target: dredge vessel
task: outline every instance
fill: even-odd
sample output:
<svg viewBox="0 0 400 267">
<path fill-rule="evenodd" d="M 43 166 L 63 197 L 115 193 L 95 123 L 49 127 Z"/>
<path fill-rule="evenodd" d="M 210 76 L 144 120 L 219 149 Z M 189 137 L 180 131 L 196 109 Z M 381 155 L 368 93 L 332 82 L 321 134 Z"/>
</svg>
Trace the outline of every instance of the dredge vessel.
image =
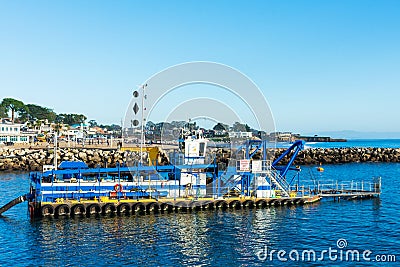
<svg viewBox="0 0 400 267">
<path fill-rule="evenodd" d="M 300 150 L 304 148 L 304 141 L 297 141 L 274 161 L 267 160 L 267 140 L 248 140 L 236 150 L 242 155 L 234 161 L 234 166 L 220 167 L 215 158 L 207 161 L 206 152 L 208 140 L 203 137 L 201 131 L 191 131 L 180 138 L 181 151 L 170 155 L 170 165 L 158 166 L 157 161 L 149 164 L 143 164 L 138 160 L 132 167 L 122 163 L 113 168 L 90 168 L 83 162 L 62 162 L 56 170 L 54 166 L 44 166 L 42 172 L 33 172 L 29 173 L 30 185 L 30 192 L 15 199 L 0 208 L 0 214 L 19 203 L 28 201 L 28 207 L 31 218 L 37 218 L 49 216 L 89 216 L 94 215 L 151 213 L 215 209 L 264 207 L 270 205 L 289 205 L 304 204 L 319 201 L 324 193 L 326 197 L 330 194 L 343 197 L 374 197 L 380 195 L 380 182 L 370 185 L 371 190 L 343 190 L 330 191 L 317 185 L 306 187 L 300 185 L 299 176 L 300 168 L 292 165 Z M 288 164 L 279 165 L 284 157 L 289 157 Z M 288 172 L 294 172 L 293 178 L 287 179 Z M 255 160 L 256 152 L 263 157 Z"/>
</svg>

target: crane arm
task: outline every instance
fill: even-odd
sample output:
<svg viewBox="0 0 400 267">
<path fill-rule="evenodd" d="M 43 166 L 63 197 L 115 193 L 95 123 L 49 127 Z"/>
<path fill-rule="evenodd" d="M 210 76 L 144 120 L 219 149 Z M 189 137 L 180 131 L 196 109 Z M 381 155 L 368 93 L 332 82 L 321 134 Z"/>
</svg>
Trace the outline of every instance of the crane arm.
<svg viewBox="0 0 400 267">
<path fill-rule="evenodd" d="M 279 170 L 282 177 L 285 177 L 288 171 L 294 169 L 290 167 L 293 163 L 298 154 L 304 147 L 305 142 L 302 140 L 297 140 L 281 155 L 270 165 L 277 170 Z M 286 165 L 282 166 L 277 166 L 282 159 L 293 151 L 294 149 L 294 152 L 289 161 Z"/>
</svg>

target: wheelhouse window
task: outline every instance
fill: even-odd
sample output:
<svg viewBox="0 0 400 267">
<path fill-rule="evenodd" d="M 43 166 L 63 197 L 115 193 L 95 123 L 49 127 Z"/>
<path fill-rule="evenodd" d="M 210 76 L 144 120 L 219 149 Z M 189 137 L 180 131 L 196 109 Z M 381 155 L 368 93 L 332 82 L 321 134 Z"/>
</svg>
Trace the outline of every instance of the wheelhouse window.
<svg viewBox="0 0 400 267">
<path fill-rule="evenodd" d="M 205 151 L 205 143 L 200 143 L 199 148 L 199 156 L 202 157 L 203 157 L 205 153 L 204 149 Z"/>
</svg>

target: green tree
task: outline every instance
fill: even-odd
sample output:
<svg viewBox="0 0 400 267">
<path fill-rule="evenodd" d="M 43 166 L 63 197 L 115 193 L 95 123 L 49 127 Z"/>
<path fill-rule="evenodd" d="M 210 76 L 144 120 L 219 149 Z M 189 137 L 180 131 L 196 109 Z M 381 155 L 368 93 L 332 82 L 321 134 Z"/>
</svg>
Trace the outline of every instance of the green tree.
<svg viewBox="0 0 400 267">
<path fill-rule="evenodd" d="M 225 124 L 219 122 L 219 123 L 216 124 L 213 128 L 213 130 L 218 131 L 228 130 L 229 128 L 229 126 Z"/>
<path fill-rule="evenodd" d="M 97 120 L 93 120 L 93 119 L 89 121 L 88 122 L 91 128 L 92 127 L 98 126 L 97 122 L 95 121 Z"/>
<path fill-rule="evenodd" d="M 53 128 L 57 134 L 58 135 L 59 134 L 61 129 L 62 129 L 63 125 L 62 123 L 56 123 L 53 127 Z"/>
<path fill-rule="evenodd" d="M 11 110 L 12 118 L 11 116 L 13 124 L 14 123 L 15 115 L 15 113 L 23 113 L 27 109 L 24 103 L 21 101 L 11 98 L 4 98 L 0 105 L 4 107 L 7 113 L 8 112 Z"/>
<path fill-rule="evenodd" d="M 150 121 L 149 120 L 146 124 L 146 128 L 149 129 L 155 129 L 156 125 L 154 122 Z"/>
<path fill-rule="evenodd" d="M 23 121 L 27 121 L 31 119 L 29 113 L 29 109 L 26 105 L 25 108 L 19 109 L 15 111 L 18 112 L 18 119 Z"/>
<path fill-rule="evenodd" d="M 47 120 L 50 122 L 54 122 L 56 117 L 56 113 L 51 109 L 37 105 L 33 104 L 27 104 L 26 106 L 28 110 L 27 111 L 27 119 Z"/>
<path fill-rule="evenodd" d="M 245 132 L 246 130 L 246 125 L 244 124 L 238 123 L 240 122 L 235 122 L 232 127 L 232 130 L 236 132 Z"/>
<path fill-rule="evenodd" d="M 200 127 L 196 125 L 196 122 L 191 122 L 189 119 L 189 122 L 185 124 L 185 128 L 189 130 L 189 131 L 198 130 L 199 128 Z"/>
<path fill-rule="evenodd" d="M 41 120 L 36 120 L 34 124 L 35 129 L 40 130 L 41 126 L 43 125 L 43 121 Z"/>
<path fill-rule="evenodd" d="M 85 115 L 81 114 L 72 114 L 76 123 L 84 123 L 86 121 L 87 117 Z"/>
<path fill-rule="evenodd" d="M 5 107 L 0 105 L 0 118 L 7 117 L 7 112 L 5 108 Z"/>
<path fill-rule="evenodd" d="M 71 125 L 75 124 L 79 124 L 84 123 L 87 118 L 87 117 L 82 114 L 58 114 L 56 117 L 55 122 L 58 123 L 63 122 L 61 123 Z"/>
<path fill-rule="evenodd" d="M 56 118 L 55 119 L 55 123 L 57 123 L 64 122 L 66 119 L 66 114 L 57 114 Z"/>
</svg>

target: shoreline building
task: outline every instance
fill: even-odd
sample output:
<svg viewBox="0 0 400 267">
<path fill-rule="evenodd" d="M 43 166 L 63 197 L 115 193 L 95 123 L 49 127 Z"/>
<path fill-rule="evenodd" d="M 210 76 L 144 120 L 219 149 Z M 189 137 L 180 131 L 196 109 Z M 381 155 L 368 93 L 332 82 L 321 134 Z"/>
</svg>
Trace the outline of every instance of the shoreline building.
<svg viewBox="0 0 400 267">
<path fill-rule="evenodd" d="M 270 132 L 270 137 L 272 140 L 276 140 L 278 142 L 289 142 L 293 141 L 293 136 L 292 132 L 272 132 L 271 134 Z"/>
<path fill-rule="evenodd" d="M 23 124 L 13 123 L 7 119 L 1 119 L 0 122 L 0 143 L 10 144 L 11 143 L 29 143 L 30 139 L 30 135 L 28 134 L 21 133 L 21 129 L 24 125 Z"/>
<path fill-rule="evenodd" d="M 231 138 L 251 138 L 253 137 L 253 133 L 251 132 L 243 132 L 239 131 L 241 132 L 228 132 L 228 137 Z"/>
</svg>

